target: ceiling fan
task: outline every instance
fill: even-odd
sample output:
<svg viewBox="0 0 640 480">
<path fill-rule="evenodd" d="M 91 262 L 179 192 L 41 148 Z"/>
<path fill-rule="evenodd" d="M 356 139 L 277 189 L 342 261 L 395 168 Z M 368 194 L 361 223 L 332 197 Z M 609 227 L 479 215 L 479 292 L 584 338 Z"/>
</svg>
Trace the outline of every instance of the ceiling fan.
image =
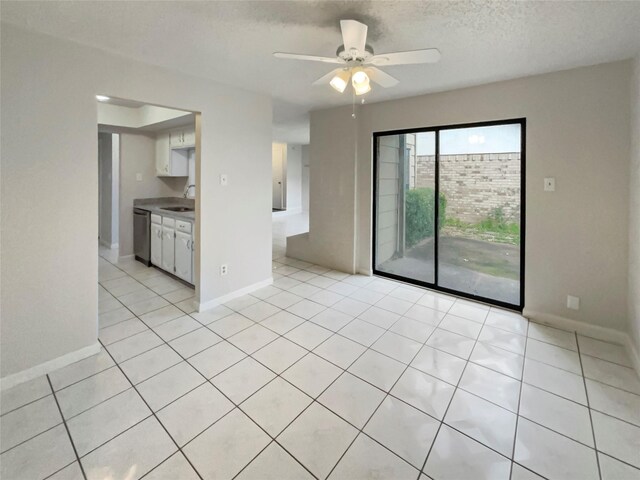
<svg viewBox="0 0 640 480">
<path fill-rule="evenodd" d="M 344 92 L 350 80 L 354 90 L 355 95 L 363 95 L 371 90 L 370 80 L 385 88 L 394 86 L 400 83 L 397 79 L 376 67 L 381 66 L 387 66 L 411 64 L 434 63 L 440 59 L 441 55 L 438 49 L 434 48 L 381 54 L 375 54 L 371 46 L 366 44 L 368 26 L 355 20 L 340 20 L 343 43 L 337 50 L 336 57 L 328 57 L 309 55 L 277 52 L 273 54 L 276 58 L 312 61 L 342 65 L 315 81 L 312 85 L 324 85 L 328 84 L 340 93 Z"/>
</svg>

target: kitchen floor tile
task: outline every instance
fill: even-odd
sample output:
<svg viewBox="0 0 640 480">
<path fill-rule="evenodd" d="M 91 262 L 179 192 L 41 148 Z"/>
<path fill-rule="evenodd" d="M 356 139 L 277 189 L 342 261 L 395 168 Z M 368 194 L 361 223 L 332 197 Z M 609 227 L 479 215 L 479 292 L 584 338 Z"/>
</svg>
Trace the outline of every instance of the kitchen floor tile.
<svg viewBox="0 0 640 480">
<path fill-rule="evenodd" d="M 416 355 L 422 346 L 422 344 L 397 334 L 390 332 L 386 332 L 370 347 L 372 349 L 404 363 L 409 364 Z"/>
<path fill-rule="evenodd" d="M 195 355 L 189 358 L 188 362 L 200 372 L 204 376 L 209 379 L 242 360 L 248 355 L 226 341 L 222 341 Z"/>
<path fill-rule="evenodd" d="M 312 322 L 335 333 L 353 320 L 353 317 L 332 308 L 328 308 L 317 315 L 310 320 Z"/>
<path fill-rule="evenodd" d="M 307 350 L 290 341 L 280 336 L 278 339 L 262 348 L 253 354 L 253 357 L 268 368 L 279 374 L 281 373 L 307 354 Z"/>
<path fill-rule="evenodd" d="M 168 345 L 164 344 L 135 357 L 120 364 L 120 366 L 129 380 L 135 385 L 149 378 L 154 375 L 171 367 L 181 362 L 182 358 L 172 349 Z"/>
<path fill-rule="evenodd" d="M 351 480 L 361 478 L 368 478 L 375 479 L 382 478 L 398 480 L 414 480 L 419 472 L 413 467 L 365 435 L 360 434 L 339 462 L 329 477 L 332 480 Z"/>
<path fill-rule="evenodd" d="M 640 427 L 640 396 L 601 383 L 586 379 L 586 383 L 589 400 L 589 404 L 591 408 L 636 425 Z"/>
<path fill-rule="evenodd" d="M 378 406 L 386 396 L 384 392 L 352 375 L 347 372 L 345 372 L 319 396 L 318 401 L 350 423 L 358 428 L 362 428 Z"/>
<path fill-rule="evenodd" d="M 140 396 L 132 387 L 123 392 L 69 420 L 67 426 L 73 439 L 78 454 L 81 458 L 88 453 L 152 414 Z"/>
<path fill-rule="evenodd" d="M 411 366 L 423 372 L 440 379 L 456 386 L 462 375 L 466 362 L 458 357 L 430 347 L 424 346 L 413 360 Z"/>
<path fill-rule="evenodd" d="M 453 386 L 436 378 L 409 367 L 403 374 L 393 388 L 390 393 L 394 396 L 413 406 L 437 419 L 442 420 L 455 390 Z"/>
<path fill-rule="evenodd" d="M 74 461 L 76 457 L 64 425 L 59 425 L 0 455 L 0 477 L 4 479 L 43 479 L 56 472 Z"/>
<path fill-rule="evenodd" d="M 2 415 L 8 412 L 20 407 L 51 394 L 52 391 L 46 376 L 41 376 L 0 392 L 0 406 Z"/>
<path fill-rule="evenodd" d="M 364 432 L 391 450 L 417 468 L 422 468 L 428 452 L 435 438 L 440 422 L 409 405 L 388 395 L 364 428 Z"/>
<path fill-rule="evenodd" d="M 282 374 L 282 377 L 306 393 L 314 399 L 341 374 L 342 370 L 318 356 L 312 353 L 310 353 L 292 366 Z"/>
<path fill-rule="evenodd" d="M 279 434 L 312 402 L 311 398 L 300 390 L 284 380 L 278 377 L 251 396 L 241 404 L 241 409 L 251 418 L 270 434 L 274 437 Z"/>
<path fill-rule="evenodd" d="M 432 478 L 446 480 L 454 480 L 482 478 L 494 480 L 509 480 L 511 461 L 483 445 L 456 431 L 447 426 L 443 425 L 439 432 L 424 469 L 425 473 Z"/>
<path fill-rule="evenodd" d="M 309 322 L 305 322 L 283 335 L 288 339 L 308 350 L 312 350 L 333 334 L 331 331 Z"/>
<path fill-rule="evenodd" d="M 181 447 L 233 409 L 234 405 L 209 383 L 204 383 L 157 412 L 157 417 L 165 427 L 176 442 Z"/>
<path fill-rule="evenodd" d="M 592 411 L 592 419 L 597 448 L 600 451 L 634 466 L 640 469 L 640 457 L 638 453 L 640 450 L 640 428 L 612 417 L 596 411 Z"/>
<path fill-rule="evenodd" d="M 14 410 L 0 417 L 0 449 L 4 452 L 29 439 L 61 423 L 62 419 L 55 400 L 53 396 L 50 395 Z"/>
<path fill-rule="evenodd" d="M 205 378 L 201 375 L 188 363 L 184 361 L 162 372 L 137 385 L 138 391 L 153 410 L 157 411 L 176 399 L 205 382 Z"/>
<path fill-rule="evenodd" d="M 398 361 L 371 350 L 367 350 L 349 367 L 348 371 L 353 374 L 387 392 L 388 392 L 403 372 L 406 366 Z"/>
<path fill-rule="evenodd" d="M 314 353 L 346 370 L 367 348 L 353 341 L 339 335 L 334 335 L 321 344 L 315 348 Z"/>
<path fill-rule="evenodd" d="M 512 378 L 474 364 L 469 363 L 460 381 L 459 387 L 467 391 L 483 398 L 513 412 L 517 412 L 520 389 L 520 382 Z"/>
<path fill-rule="evenodd" d="M 213 345 L 222 341 L 222 338 L 214 333 L 208 327 L 202 327 L 175 339 L 169 342 L 169 345 L 179 354 L 184 358 L 189 358 L 194 355 L 201 352 Z"/>
<path fill-rule="evenodd" d="M 548 478 L 595 480 L 599 479 L 599 474 L 595 451 L 585 446 L 525 419 L 519 418 L 514 460 L 526 467 Z"/>
<path fill-rule="evenodd" d="M 590 416 L 587 408 L 558 396 L 524 383 L 522 389 L 519 415 L 591 447 L 594 447 Z"/>
<path fill-rule="evenodd" d="M 305 321 L 305 320 L 295 315 L 283 310 L 282 310 L 272 316 L 261 322 L 261 325 L 281 335 L 283 335 Z"/>
<path fill-rule="evenodd" d="M 236 404 L 240 403 L 275 377 L 275 374 L 250 357 L 248 357 L 231 367 L 211 379 L 211 382 Z"/>
<path fill-rule="evenodd" d="M 258 324 L 254 324 L 248 328 L 228 338 L 227 341 L 246 353 L 250 355 L 279 337 L 278 335 L 270 330 Z"/>
<path fill-rule="evenodd" d="M 60 408 L 65 418 L 68 419 L 122 392 L 130 387 L 130 384 L 122 373 L 119 368 L 115 366 L 63 389 L 56 393 Z"/>
<path fill-rule="evenodd" d="M 356 429 L 318 403 L 314 403 L 306 410 L 278 437 L 278 441 L 296 458 L 317 477 L 325 479 L 358 433 Z"/>
<path fill-rule="evenodd" d="M 277 443 L 273 442 L 258 455 L 236 478 L 239 480 L 313 480 L 314 477 L 281 447 Z"/>
<path fill-rule="evenodd" d="M 141 477 L 177 451 L 175 445 L 155 417 L 150 417 L 93 451 L 81 459 L 88 480 L 102 480 L 106 478 L 127 478 L 133 474 L 137 477 Z"/>
<path fill-rule="evenodd" d="M 384 329 L 358 319 L 355 319 L 340 330 L 339 334 L 365 346 L 370 346 L 385 333 Z"/>
<path fill-rule="evenodd" d="M 513 447 L 516 425 L 516 414 L 495 405 L 474 395 L 458 389 L 454 395 L 444 420 L 446 424 L 467 435 L 481 443 L 497 451 L 507 457 L 511 457 Z"/>
<path fill-rule="evenodd" d="M 234 478 L 270 441 L 269 437 L 243 413 L 239 410 L 235 409 L 205 431 L 184 447 L 183 451 L 204 479 Z"/>
</svg>

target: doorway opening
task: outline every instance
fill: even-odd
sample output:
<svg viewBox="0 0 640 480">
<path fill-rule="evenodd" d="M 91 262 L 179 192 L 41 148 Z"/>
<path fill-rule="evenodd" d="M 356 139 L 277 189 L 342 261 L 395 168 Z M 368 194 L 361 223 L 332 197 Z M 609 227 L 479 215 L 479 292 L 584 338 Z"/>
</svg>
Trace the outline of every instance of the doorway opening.
<svg viewBox="0 0 640 480">
<path fill-rule="evenodd" d="M 508 120 L 374 133 L 373 238 L 373 270 L 376 274 L 516 310 L 522 310 L 524 302 L 525 148 L 525 119 Z"/>
<path fill-rule="evenodd" d="M 199 191 L 199 113 L 190 111 L 158 106 L 136 101 L 97 95 L 97 99 L 99 224 L 100 256 L 116 266 L 126 268 L 128 272 L 138 272 L 145 277 L 139 281 L 158 296 L 182 289 L 187 289 L 173 296 L 193 296 L 198 283 L 198 244 L 199 228 L 196 208 Z"/>
</svg>

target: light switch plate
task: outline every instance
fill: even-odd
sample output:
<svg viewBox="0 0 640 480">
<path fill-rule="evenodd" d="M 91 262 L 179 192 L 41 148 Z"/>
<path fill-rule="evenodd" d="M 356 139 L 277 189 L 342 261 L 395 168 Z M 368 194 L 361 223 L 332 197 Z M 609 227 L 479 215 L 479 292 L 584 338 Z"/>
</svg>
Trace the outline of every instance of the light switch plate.
<svg viewBox="0 0 640 480">
<path fill-rule="evenodd" d="M 580 306 L 580 298 L 575 296 L 569 295 L 567 297 L 567 308 L 574 310 L 579 310 Z"/>
<path fill-rule="evenodd" d="M 229 185 L 228 184 L 228 175 L 226 174 L 221 174 L 220 177 L 220 185 L 225 186 Z"/>
<path fill-rule="evenodd" d="M 142 175 L 141 173 L 137 173 L 136 176 L 136 181 L 141 182 L 142 180 Z"/>
<path fill-rule="evenodd" d="M 555 178 L 553 177 L 548 177 L 544 179 L 544 191 L 550 192 L 554 192 L 555 190 Z"/>
</svg>

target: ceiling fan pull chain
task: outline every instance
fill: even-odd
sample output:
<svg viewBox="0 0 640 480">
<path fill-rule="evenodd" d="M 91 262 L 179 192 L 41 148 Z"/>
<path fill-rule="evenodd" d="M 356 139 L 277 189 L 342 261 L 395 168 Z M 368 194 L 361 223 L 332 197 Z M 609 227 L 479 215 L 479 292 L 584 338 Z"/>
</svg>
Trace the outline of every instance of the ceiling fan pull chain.
<svg viewBox="0 0 640 480">
<path fill-rule="evenodd" d="M 356 117 L 356 106 L 355 108 L 356 102 L 356 97 L 355 92 L 356 91 L 352 90 L 352 118 L 355 119 Z"/>
</svg>

